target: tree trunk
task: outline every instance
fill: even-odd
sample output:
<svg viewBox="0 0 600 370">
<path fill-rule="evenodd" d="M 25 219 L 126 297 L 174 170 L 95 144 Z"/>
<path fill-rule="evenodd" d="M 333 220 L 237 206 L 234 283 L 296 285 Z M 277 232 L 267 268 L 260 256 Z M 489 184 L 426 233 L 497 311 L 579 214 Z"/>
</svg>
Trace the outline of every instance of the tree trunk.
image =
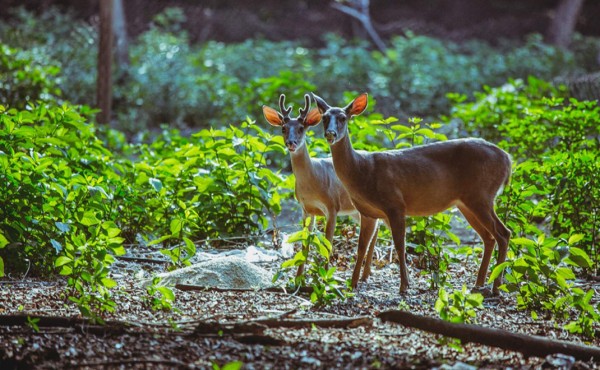
<svg viewBox="0 0 600 370">
<path fill-rule="evenodd" d="M 584 0 L 561 0 L 556 8 L 548 30 L 548 39 L 550 43 L 565 49 L 569 46 Z"/>
<path fill-rule="evenodd" d="M 112 24 L 113 16 L 113 0 L 100 0 L 99 4 L 100 6 L 100 38 L 98 58 L 97 93 L 97 106 L 101 111 L 97 116 L 98 123 L 105 124 L 110 123 L 112 98 L 112 76 L 111 74 L 113 34 Z"/>
</svg>

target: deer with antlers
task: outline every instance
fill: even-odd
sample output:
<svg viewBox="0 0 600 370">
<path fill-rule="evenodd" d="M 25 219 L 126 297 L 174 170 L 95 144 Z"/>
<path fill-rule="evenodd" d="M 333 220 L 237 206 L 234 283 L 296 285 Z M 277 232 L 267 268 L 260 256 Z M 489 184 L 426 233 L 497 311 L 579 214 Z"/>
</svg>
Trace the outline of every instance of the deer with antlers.
<svg viewBox="0 0 600 370">
<path fill-rule="evenodd" d="M 281 94 L 279 100 L 280 112 L 267 106 L 263 106 L 263 113 L 266 120 L 272 125 L 281 128 L 285 144 L 290 154 L 292 170 L 295 176 L 295 195 L 302 207 L 304 216 L 311 218 L 310 228 L 314 228 L 315 216 L 325 216 L 326 220 L 325 232 L 327 240 L 332 244 L 336 225 L 337 216 L 349 215 L 360 223 L 360 215 L 354 206 L 348 193 L 336 175 L 331 158 L 311 158 L 306 145 L 306 134 L 309 128 L 318 124 L 321 120 L 321 113 L 315 108 L 309 111 L 310 105 L 310 97 L 306 93 L 304 108 L 299 109 L 299 115 L 295 118 L 289 117 L 293 107 L 285 107 L 285 95 Z M 369 241 L 369 248 L 362 277 L 363 282 L 367 279 L 371 272 L 370 265 L 376 242 L 376 231 Z M 298 268 L 297 277 L 303 273 L 303 264 Z"/>
<path fill-rule="evenodd" d="M 425 216 L 437 213 L 455 205 L 483 240 L 484 251 L 476 282 L 477 288 L 484 285 L 492 253 L 497 241 L 498 247 L 497 264 L 504 262 L 511 233 L 499 219 L 494 210 L 494 199 L 499 190 L 508 183 L 511 172 L 511 160 L 508 154 L 496 146 L 481 139 L 458 139 L 424 145 L 407 149 L 370 152 L 354 150 L 348 134 L 348 122 L 353 116 L 361 114 L 368 106 L 367 94 L 362 94 L 344 107 L 332 107 L 316 94 L 312 95 L 322 116 L 326 138 L 329 143 L 335 172 L 349 193 L 353 203 L 361 214 L 361 224 L 356 262 L 352 278 L 352 287 L 356 288 L 363 258 L 377 219 L 384 219 L 391 229 L 394 245 L 399 258 L 400 276 L 400 293 L 406 292 L 409 286 L 405 252 L 405 217 L 410 216 Z M 501 274 L 494 282 L 493 293 L 497 294 L 502 278 Z"/>
</svg>

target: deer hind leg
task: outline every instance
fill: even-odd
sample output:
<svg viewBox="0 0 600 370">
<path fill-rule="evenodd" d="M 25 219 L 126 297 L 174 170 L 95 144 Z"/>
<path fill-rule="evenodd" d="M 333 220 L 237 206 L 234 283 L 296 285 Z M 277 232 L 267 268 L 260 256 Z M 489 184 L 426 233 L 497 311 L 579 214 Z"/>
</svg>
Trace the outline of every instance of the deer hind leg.
<svg viewBox="0 0 600 370">
<path fill-rule="evenodd" d="M 361 279 L 361 281 L 367 281 L 367 280 L 371 273 L 371 267 L 373 256 L 375 249 L 377 240 L 378 228 L 378 220 L 376 223 L 374 231 L 373 236 L 369 244 L 369 248 L 367 254 Z"/>
<path fill-rule="evenodd" d="M 459 207 L 469 222 L 482 238 L 484 242 L 484 254 L 478 275 L 477 286 L 483 286 L 493 250 L 494 244 L 489 242 L 489 234 L 493 237 L 498 244 L 498 252 L 497 265 L 505 261 L 511 232 L 499 219 L 496 214 L 493 207 L 493 202 L 489 201 L 483 201 L 481 202 L 475 202 Z M 493 290 L 494 295 L 498 293 L 498 289 L 503 280 L 501 275 L 494 281 Z M 485 229 L 486 232 L 479 232 L 475 225 L 479 222 L 478 228 Z M 470 217 L 475 221 L 472 224 Z"/>
<path fill-rule="evenodd" d="M 361 225 L 358 243 L 358 249 L 357 256 L 354 269 L 352 276 L 352 287 L 354 290 L 357 286 L 363 261 L 368 247 L 373 238 L 373 235 L 376 229 L 377 223 L 377 219 L 371 218 L 361 215 Z"/>
<path fill-rule="evenodd" d="M 400 277 L 400 293 L 403 293 L 407 291 L 409 286 L 409 278 L 406 263 L 405 242 L 406 226 L 405 213 L 403 210 L 392 214 L 387 214 L 388 220 L 388 224 L 391 230 L 395 248 L 399 259 Z"/>
<path fill-rule="evenodd" d="M 484 244 L 484 251 L 481 264 L 479 269 L 475 286 L 478 287 L 482 287 L 485 283 L 490 261 L 496 241 L 492 234 L 482 225 L 474 214 L 467 208 L 463 206 L 458 206 L 459 210 L 463 214 L 467 221 L 481 238 Z"/>
</svg>

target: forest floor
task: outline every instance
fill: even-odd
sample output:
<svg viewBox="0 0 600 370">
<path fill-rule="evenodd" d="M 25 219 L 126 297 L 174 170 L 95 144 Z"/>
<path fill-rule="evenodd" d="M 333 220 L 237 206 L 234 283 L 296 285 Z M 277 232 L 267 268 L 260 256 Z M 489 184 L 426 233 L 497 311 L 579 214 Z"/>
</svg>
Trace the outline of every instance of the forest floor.
<svg viewBox="0 0 600 370">
<path fill-rule="evenodd" d="M 38 333 L 28 326 L 0 326 L 0 369 L 147 369 L 204 369 L 234 361 L 241 361 L 246 369 L 297 369 L 364 368 L 381 369 L 398 368 L 431 369 L 561 368 L 551 364 L 554 360 L 535 357 L 526 358 L 518 353 L 472 343 L 464 344 L 460 350 L 443 343 L 444 337 L 390 323 L 385 323 L 374 317 L 380 312 L 404 307 L 414 313 L 438 318 L 434 308 L 438 289 L 429 289 L 429 277 L 416 267 L 416 258 L 409 258 L 411 286 L 407 294 L 399 295 L 399 275 L 396 263 L 389 263 L 390 246 L 380 247 L 386 241 L 380 241 L 372 275 L 351 298 L 318 308 L 311 305 L 307 296 L 267 291 L 176 291 L 175 309 L 169 312 L 152 311 L 142 298 L 148 295 L 136 277 L 141 269 L 150 274 L 164 271 L 164 265 L 119 260 L 113 265 L 112 276 L 119 284 L 112 294 L 118 306 L 115 312 L 106 316 L 106 321 L 117 320 L 131 324 L 127 328 L 119 330 L 102 330 L 84 325 L 40 326 Z M 22 280 L 0 280 L 0 315 L 21 314 L 70 318 L 80 316 L 77 308 L 66 299 L 66 284 L 65 280 L 45 281 L 26 277 Z M 475 320 L 478 325 L 576 343 L 586 343 L 582 337 L 570 334 L 562 328 L 562 324 L 549 320 L 533 320 L 528 312 L 516 310 L 516 296 L 504 293 L 497 297 L 486 299 Z M 303 328 L 268 328 L 259 335 L 242 335 L 221 330 L 217 333 L 198 330 L 198 325 L 207 322 L 243 322 L 265 318 L 308 319 L 345 319 L 365 316 L 372 318 L 372 323 L 354 327 L 334 328 L 307 327 Z M 479 261 L 478 257 L 472 257 L 460 263 L 452 263 L 449 270 L 450 290 L 473 285 Z M 354 243 L 336 243 L 336 274 L 344 278 L 350 278 Z M 577 362 L 562 368 L 583 369 L 600 368 L 598 364 Z M 281 260 L 259 264 L 275 274 L 281 264 Z M 135 256 L 157 255 L 150 250 L 136 249 Z M 600 346 L 597 339 L 588 344 Z"/>
</svg>

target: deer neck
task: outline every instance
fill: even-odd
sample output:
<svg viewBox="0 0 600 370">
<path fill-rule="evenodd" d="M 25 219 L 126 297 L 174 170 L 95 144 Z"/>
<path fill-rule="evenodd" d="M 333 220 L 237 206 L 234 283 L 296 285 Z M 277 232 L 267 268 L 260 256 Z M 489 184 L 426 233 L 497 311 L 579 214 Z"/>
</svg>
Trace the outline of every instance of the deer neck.
<svg viewBox="0 0 600 370">
<path fill-rule="evenodd" d="M 294 152 L 290 152 L 292 170 L 295 175 L 296 173 L 296 178 L 298 178 L 298 173 L 312 173 L 313 169 L 310 156 L 305 142 L 299 149 Z"/>
<path fill-rule="evenodd" d="M 351 178 L 351 174 L 355 173 L 359 165 L 359 159 L 356 152 L 353 147 L 349 137 L 349 133 L 347 131 L 343 138 L 334 144 L 330 146 L 330 149 L 336 173 L 342 180 Z"/>
</svg>

